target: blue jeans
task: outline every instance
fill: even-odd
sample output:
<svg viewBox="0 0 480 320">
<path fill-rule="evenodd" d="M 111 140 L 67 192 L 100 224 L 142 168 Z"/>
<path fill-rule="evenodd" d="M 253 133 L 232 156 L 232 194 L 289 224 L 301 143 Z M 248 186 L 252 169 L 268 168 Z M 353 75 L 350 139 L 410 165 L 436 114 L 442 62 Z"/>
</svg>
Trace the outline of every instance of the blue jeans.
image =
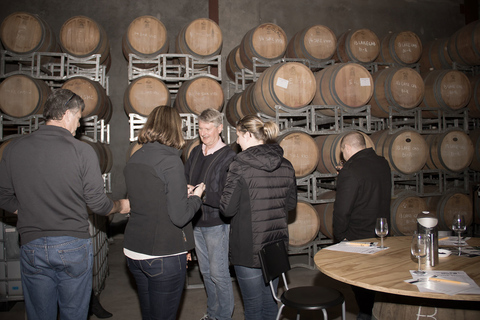
<svg viewBox="0 0 480 320">
<path fill-rule="evenodd" d="M 229 270 L 229 260 L 228 256 L 229 248 L 229 235 L 230 225 L 224 224 L 211 227 L 195 227 L 194 232 L 196 251 L 200 270 L 202 274 L 207 295 L 207 315 L 218 320 L 222 320 L 231 319 L 234 307 L 234 299 L 232 286 L 232 282 Z"/>
<path fill-rule="evenodd" d="M 266 320 L 275 319 L 278 312 L 278 305 L 272 294 L 269 284 L 266 285 L 260 268 L 251 268 L 235 265 L 235 269 L 237 280 L 239 284 L 244 304 L 245 320 Z M 275 292 L 277 292 L 278 282 L 278 278 L 274 280 L 274 286 Z"/>
<path fill-rule="evenodd" d="M 65 236 L 57 237 L 42 237 L 21 246 L 21 261 L 22 283 L 28 320 L 46 320 L 57 319 L 57 304 L 60 311 L 60 319 L 65 320 L 77 319 L 82 320 L 87 319 L 92 286 L 93 251 L 91 239 L 82 239 Z"/>
<path fill-rule="evenodd" d="M 136 281 L 142 316 L 142 320 L 175 320 L 176 316 L 181 299 L 185 281 L 186 273 L 186 254 L 182 254 L 168 257 L 143 260 L 134 260 L 127 257 L 127 264 Z"/>
</svg>

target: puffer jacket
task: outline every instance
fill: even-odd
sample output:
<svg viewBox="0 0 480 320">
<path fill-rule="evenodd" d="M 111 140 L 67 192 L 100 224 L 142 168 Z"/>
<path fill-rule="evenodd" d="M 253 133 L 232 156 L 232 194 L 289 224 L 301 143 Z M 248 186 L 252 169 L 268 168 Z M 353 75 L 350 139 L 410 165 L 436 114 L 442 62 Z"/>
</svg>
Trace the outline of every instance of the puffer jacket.
<svg viewBox="0 0 480 320">
<path fill-rule="evenodd" d="M 220 210 L 226 217 L 232 217 L 230 235 L 230 262 L 234 265 L 239 265 L 254 268 L 260 268 L 260 263 L 258 257 L 259 250 L 266 244 L 283 239 L 288 246 L 288 236 L 287 219 L 288 211 L 294 209 L 297 203 L 297 195 L 295 173 L 292 164 L 283 157 L 283 149 L 277 144 L 264 144 L 252 147 L 238 154 L 230 166 L 225 187 L 220 202 Z"/>
</svg>

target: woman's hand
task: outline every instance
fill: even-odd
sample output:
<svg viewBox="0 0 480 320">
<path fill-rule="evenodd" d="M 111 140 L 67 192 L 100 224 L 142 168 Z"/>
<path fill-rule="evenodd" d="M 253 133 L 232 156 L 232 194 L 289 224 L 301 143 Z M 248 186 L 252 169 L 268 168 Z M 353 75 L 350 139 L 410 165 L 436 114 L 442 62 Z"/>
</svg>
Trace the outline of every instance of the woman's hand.
<svg viewBox="0 0 480 320">
<path fill-rule="evenodd" d="M 202 182 L 194 187 L 192 191 L 192 195 L 195 195 L 201 198 L 205 190 L 205 184 Z"/>
</svg>

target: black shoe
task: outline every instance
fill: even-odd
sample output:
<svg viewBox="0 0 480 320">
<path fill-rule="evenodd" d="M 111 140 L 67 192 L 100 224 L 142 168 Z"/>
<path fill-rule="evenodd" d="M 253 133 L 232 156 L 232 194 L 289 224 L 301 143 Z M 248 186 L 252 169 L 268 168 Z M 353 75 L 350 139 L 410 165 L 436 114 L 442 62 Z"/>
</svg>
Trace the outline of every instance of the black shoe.
<svg viewBox="0 0 480 320">
<path fill-rule="evenodd" d="M 113 316 L 112 313 L 109 312 L 103 308 L 97 296 L 92 293 L 91 297 L 89 313 L 90 315 L 94 315 L 98 318 L 109 318 Z"/>
</svg>

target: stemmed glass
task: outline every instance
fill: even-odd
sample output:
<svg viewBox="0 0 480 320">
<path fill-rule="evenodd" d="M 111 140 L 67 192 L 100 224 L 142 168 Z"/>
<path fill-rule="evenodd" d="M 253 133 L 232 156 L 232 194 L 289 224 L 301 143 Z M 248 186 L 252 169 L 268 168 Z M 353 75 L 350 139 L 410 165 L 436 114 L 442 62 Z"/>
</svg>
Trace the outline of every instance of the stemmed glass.
<svg viewBox="0 0 480 320">
<path fill-rule="evenodd" d="M 381 244 L 380 248 L 382 249 L 386 248 L 384 246 L 383 239 L 388 233 L 388 226 L 387 219 L 385 218 L 377 218 L 376 222 L 375 231 L 376 235 L 380 237 L 381 239 Z"/>
<path fill-rule="evenodd" d="M 452 230 L 458 234 L 458 255 L 461 255 L 461 233 L 466 231 L 466 229 L 465 216 L 461 214 L 456 214 L 453 219 L 452 224 Z"/>
<path fill-rule="evenodd" d="M 416 275 L 425 275 L 426 273 L 425 271 L 421 270 L 421 258 L 426 256 L 427 255 L 427 251 L 429 240 L 428 234 L 424 234 L 415 232 L 412 238 L 411 247 L 411 253 L 417 258 L 418 262 L 418 270 L 412 272 Z"/>
</svg>

